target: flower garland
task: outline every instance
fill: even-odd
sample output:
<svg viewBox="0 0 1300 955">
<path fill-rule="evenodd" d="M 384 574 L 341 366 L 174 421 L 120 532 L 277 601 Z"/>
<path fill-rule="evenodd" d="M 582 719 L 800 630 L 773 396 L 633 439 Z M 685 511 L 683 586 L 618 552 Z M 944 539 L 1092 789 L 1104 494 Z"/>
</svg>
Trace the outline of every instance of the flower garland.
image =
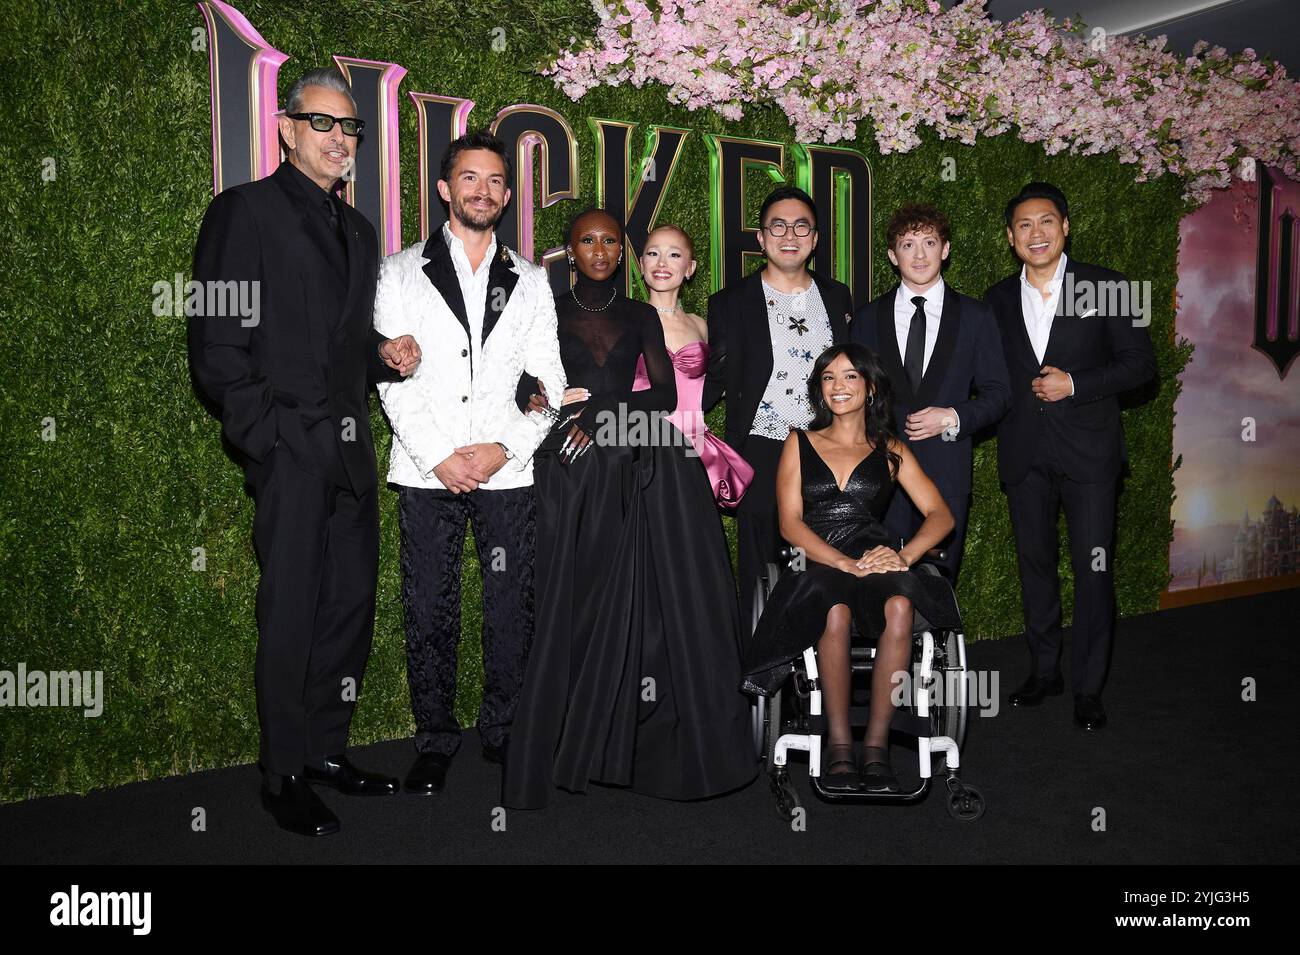
<svg viewBox="0 0 1300 955">
<path fill-rule="evenodd" d="M 855 138 L 859 122 L 869 122 L 881 153 L 906 152 L 917 147 L 922 124 L 966 144 L 1016 128 L 1023 141 L 1043 143 L 1046 152 L 1117 153 L 1122 162 L 1138 164 L 1138 182 L 1170 172 L 1186 179 L 1188 197 L 1197 203 L 1231 182 L 1232 173 L 1252 179 L 1254 162 L 1277 167 L 1294 180 L 1300 171 L 1300 86 L 1277 64 L 1257 58 L 1252 49 L 1235 56 L 1201 42 L 1186 59 L 1164 50 L 1164 38 L 1110 36 L 1033 10 L 1005 24 L 990 20 L 980 0 L 966 0 L 946 12 L 932 0 L 591 0 L 601 21 L 594 39 L 571 45 L 543 70 L 574 101 L 599 84 L 642 86 L 652 81 L 668 86 L 668 99 L 691 110 L 711 108 L 729 120 L 740 120 L 745 104 L 772 104 L 785 111 L 800 141 L 830 143 Z"/>
</svg>

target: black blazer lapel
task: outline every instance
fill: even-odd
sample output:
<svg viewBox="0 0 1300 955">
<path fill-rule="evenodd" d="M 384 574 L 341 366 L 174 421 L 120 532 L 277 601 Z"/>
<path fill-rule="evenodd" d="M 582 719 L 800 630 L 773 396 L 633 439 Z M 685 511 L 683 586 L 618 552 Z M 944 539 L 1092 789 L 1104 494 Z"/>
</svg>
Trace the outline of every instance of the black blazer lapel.
<svg viewBox="0 0 1300 955">
<path fill-rule="evenodd" d="M 773 369 L 772 339 L 768 316 L 768 306 L 764 296 L 760 269 L 748 276 L 742 304 L 744 321 L 743 325 L 747 333 L 745 347 L 748 354 L 753 355 L 755 359 L 750 365 L 744 383 L 747 391 L 755 391 L 752 395 L 746 394 L 746 400 L 751 399 L 755 413 Z M 745 428 L 752 426 L 753 414 Z"/>
<path fill-rule="evenodd" d="M 909 408 L 915 401 L 910 382 L 904 370 L 902 357 L 898 351 L 895 317 L 896 298 L 901 287 L 896 285 L 891 291 L 885 293 L 877 300 L 876 309 L 877 354 L 883 364 L 892 384 L 895 393 Z"/>
<path fill-rule="evenodd" d="M 466 310 L 458 279 L 451 261 L 450 252 L 441 231 L 437 230 L 426 241 L 423 253 L 427 261 L 423 267 L 424 272 L 464 329 L 468 342 L 470 333 Z"/>
<path fill-rule="evenodd" d="M 335 334 L 341 333 L 347 326 L 347 317 L 351 314 L 356 298 L 363 283 L 364 271 L 367 251 L 356 227 L 350 220 L 351 215 L 361 215 L 340 201 L 342 207 L 343 225 L 347 255 L 347 290 L 344 300 L 344 304 L 336 320 Z"/>
<path fill-rule="evenodd" d="M 997 310 L 1004 321 L 1012 324 L 1011 334 L 1013 339 L 1019 342 L 1026 364 L 1034 364 L 1037 368 L 1037 361 L 1026 325 L 1021 299 L 1019 272 L 1004 281 L 997 293 L 1001 296 L 1001 307 Z"/>
<path fill-rule="evenodd" d="M 843 344 L 849 340 L 849 328 L 852 317 L 851 301 L 846 298 L 841 290 L 841 284 L 832 279 L 824 278 L 815 271 L 809 270 L 820 294 L 827 314 L 832 334 L 832 344 Z"/>
<path fill-rule="evenodd" d="M 1075 260 L 1067 256 L 1065 267 L 1062 274 L 1062 287 L 1059 293 L 1047 344 L 1045 350 L 1042 364 L 1056 366 L 1058 360 L 1056 354 L 1062 346 L 1062 342 L 1068 332 L 1066 325 L 1062 320 L 1062 311 L 1065 304 L 1065 289 L 1073 287 L 1075 271 Z"/>
<path fill-rule="evenodd" d="M 924 373 L 915 397 L 917 409 L 932 406 L 938 391 L 946 378 L 957 344 L 960 325 L 961 307 L 959 294 L 945 282 L 944 298 L 938 335 L 930 361 Z"/>
<path fill-rule="evenodd" d="M 505 309 L 520 277 L 512 269 L 512 262 L 508 248 L 498 241 L 497 252 L 490 263 L 487 295 L 482 332 L 484 345 Z"/>
<path fill-rule="evenodd" d="M 301 229 L 340 280 L 340 284 L 346 282 L 349 271 L 347 262 L 335 236 L 331 232 L 323 211 L 320 207 L 327 195 L 316 186 L 310 186 L 312 193 L 306 193 L 286 160 L 280 164 L 272 175 L 272 179 L 278 184 L 286 197 L 299 214 Z"/>
</svg>

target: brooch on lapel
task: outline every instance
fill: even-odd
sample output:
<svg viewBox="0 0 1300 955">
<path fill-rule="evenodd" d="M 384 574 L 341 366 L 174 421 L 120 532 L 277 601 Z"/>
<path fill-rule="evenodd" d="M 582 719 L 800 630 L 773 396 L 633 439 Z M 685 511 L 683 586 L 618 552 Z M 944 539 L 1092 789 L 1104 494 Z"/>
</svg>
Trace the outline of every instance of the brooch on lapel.
<svg viewBox="0 0 1300 955">
<path fill-rule="evenodd" d="M 499 257 L 502 264 L 509 265 L 511 261 L 508 248 L 503 243 L 500 248 L 500 253 Z"/>
</svg>

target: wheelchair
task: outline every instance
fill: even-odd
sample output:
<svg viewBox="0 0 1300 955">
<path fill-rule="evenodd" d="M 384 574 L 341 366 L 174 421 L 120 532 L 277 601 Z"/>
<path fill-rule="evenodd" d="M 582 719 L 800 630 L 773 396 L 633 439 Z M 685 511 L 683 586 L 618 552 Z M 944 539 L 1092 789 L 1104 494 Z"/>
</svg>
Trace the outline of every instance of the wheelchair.
<svg viewBox="0 0 1300 955">
<path fill-rule="evenodd" d="M 765 762 L 778 814 L 788 820 L 800 809 L 800 799 L 791 781 L 788 756 L 791 750 L 807 752 L 811 789 L 827 802 L 914 804 L 926 799 L 934 776 L 943 777 L 948 796 L 947 810 L 954 819 L 973 822 L 985 814 L 985 801 L 979 790 L 961 778 L 961 748 L 965 742 L 968 714 L 964 635 L 956 630 L 935 630 L 919 611 L 914 611 L 911 692 L 895 710 L 890 732 L 916 738 L 919 782 L 915 787 L 894 792 L 872 792 L 824 788 L 821 777 L 822 740 L 825 729 L 815 644 L 789 663 L 789 672 L 780 689 L 770 696 L 755 696 L 751 711 L 754 748 L 759 759 Z M 851 698 L 850 723 L 855 731 L 866 727 L 868 707 L 861 704 L 857 678 L 873 671 L 876 647 L 852 626 L 850 658 L 854 691 Z M 782 569 L 770 562 L 755 588 L 751 621 L 752 634 Z M 934 564 L 922 559 L 912 571 L 944 577 Z M 930 705 L 933 688 L 940 694 L 937 704 Z M 788 549 L 781 555 L 788 561 L 794 554 Z"/>
</svg>

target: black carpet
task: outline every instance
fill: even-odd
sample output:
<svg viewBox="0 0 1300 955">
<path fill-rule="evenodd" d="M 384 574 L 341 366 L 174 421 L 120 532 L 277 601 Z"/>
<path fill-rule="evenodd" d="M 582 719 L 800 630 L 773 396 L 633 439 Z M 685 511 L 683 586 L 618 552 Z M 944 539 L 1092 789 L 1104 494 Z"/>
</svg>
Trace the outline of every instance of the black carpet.
<svg viewBox="0 0 1300 955">
<path fill-rule="evenodd" d="M 341 834 L 313 841 L 279 831 L 259 806 L 257 770 L 246 766 L 121 787 L 81 797 L 53 797 L 0 806 L 0 861 L 8 863 L 584 863 L 801 862 L 938 863 L 1294 863 L 1300 848 L 1295 796 L 1300 778 L 1296 749 L 1300 653 L 1296 641 L 1300 589 L 1156 613 L 1121 621 L 1105 697 L 1110 726 L 1090 735 L 1072 725 L 1069 693 L 1029 710 L 1011 709 L 1004 698 L 1024 677 L 1029 656 L 1022 638 L 971 644 L 970 668 L 998 673 L 1000 709 L 995 717 L 973 718 L 963 759 L 966 778 L 983 789 L 989 811 L 974 824 L 949 818 L 941 789 L 917 806 L 839 806 L 817 801 L 808 790 L 805 768 L 796 764 L 794 776 L 807 810 L 806 831 L 795 831 L 778 817 L 764 776 L 742 792 L 699 803 L 672 803 L 596 786 L 585 797 L 559 793 L 546 811 L 509 811 L 497 831 L 498 768 L 481 760 L 474 732 L 468 732 L 443 796 L 358 799 L 321 791 L 343 821 Z M 403 739 L 351 751 L 356 764 L 401 776 L 412 758 L 411 743 Z M 207 832 L 190 830 L 195 807 L 206 810 Z M 1257 702 L 1242 701 L 1242 680 L 1255 679 Z M 1104 811 L 1105 831 L 1094 831 L 1098 810 Z"/>
</svg>

